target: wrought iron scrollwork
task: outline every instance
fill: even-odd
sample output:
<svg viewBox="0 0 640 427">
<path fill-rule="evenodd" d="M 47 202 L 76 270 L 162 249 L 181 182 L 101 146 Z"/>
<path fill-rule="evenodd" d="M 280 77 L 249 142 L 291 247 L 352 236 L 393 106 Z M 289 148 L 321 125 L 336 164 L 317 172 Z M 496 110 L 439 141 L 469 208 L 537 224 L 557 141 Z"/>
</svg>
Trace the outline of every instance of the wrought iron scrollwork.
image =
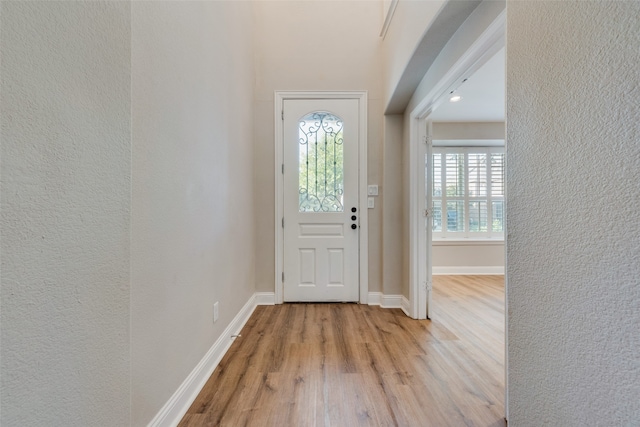
<svg viewBox="0 0 640 427">
<path fill-rule="evenodd" d="M 299 212 L 343 212 L 344 177 L 343 148 L 343 120 L 329 112 L 313 112 L 302 118 L 299 123 Z"/>
</svg>

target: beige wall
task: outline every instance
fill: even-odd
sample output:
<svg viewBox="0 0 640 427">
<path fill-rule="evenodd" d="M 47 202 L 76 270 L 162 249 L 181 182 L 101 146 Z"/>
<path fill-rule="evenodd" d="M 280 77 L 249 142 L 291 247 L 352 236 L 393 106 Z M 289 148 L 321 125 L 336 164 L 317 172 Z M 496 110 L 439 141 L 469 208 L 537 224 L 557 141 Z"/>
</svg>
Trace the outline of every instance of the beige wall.
<svg viewBox="0 0 640 427">
<path fill-rule="evenodd" d="M 499 274 L 504 268 L 504 245 L 502 242 L 498 243 L 489 243 L 483 244 L 476 242 L 472 243 L 458 242 L 446 242 L 446 244 L 439 242 L 434 242 L 432 248 L 432 262 L 434 274 L 480 274 L 491 273 Z"/>
<path fill-rule="evenodd" d="M 403 242 L 402 236 L 404 217 L 402 199 L 402 137 L 403 115 L 385 115 L 384 120 L 383 165 L 384 175 L 383 187 L 385 191 L 385 196 L 382 200 L 383 220 L 382 264 L 383 268 L 383 285 L 382 292 L 387 295 L 399 295 L 402 283 L 402 266 Z"/>
<path fill-rule="evenodd" d="M 640 206 L 640 85 L 640 26 L 640 1 L 583 1 L 531 2 L 509 1 L 507 7 L 507 219 L 508 375 L 509 425 L 524 426 L 637 425 L 640 418 L 640 333 L 640 222 L 637 217 Z"/>
<path fill-rule="evenodd" d="M 403 73 L 425 33 L 445 4 L 443 0 L 426 1 L 418 0 L 399 0 L 383 43 L 384 61 L 382 65 L 383 69 L 383 93 L 386 106 L 401 79 Z"/>
<path fill-rule="evenodd" d="M 369 209 L 369 291 L 380 291 L 382 278 L 381 246 L 382 242 L 382 204 L 386 193 L 382 185 L 382 141 L 383 133 L 381 81 L 381 57 L 379 33 L 382 25 L 383 13 L 380 2 L 345 1 L 324 3 L 331 7 L 319 7 L 316 2 L 266 0 L 255 3 L 254 9 L 255 77 L 254 168 L 257 244 L 255 269 L 258 291 L 274 292 L 275 263 L 274 254 L 274 194 L 274 90 L 312 91 L 317 90 L 368 90 L 368 183 L 381 185 L 375 209 Z"/>
<path fill-rule="evenodd" d="M 131 184 L 130 9 L 126 2 L 2 2 L 0 15 L 2 95 L 0 102 L 1 179 L 0 188 L 2 201 L 0 254 L 1 265 L 0 426 L 128 426 L 130 413 L 130 337 L 129 333 L 130 287 L 130 188 Z"/>
<path fill-rule="evenodd" d="M 463 140 L 467 139 L 476 140 L 486 140 L 484 139 L 494 140 L 505 139 L 505 126 L 504 122 L 433 122 L 433 140 Z"/>
<path fill-rule="evenodd" d="M 254 211 L 256 205 L 253 192 L 253 69 L 251 4 L 246 2 L 133 2 L 132 7 L 132 90 L 133 146 L 132 223 L 131 243 L 132 424 L 136 426 L 146 425 L 174 393 L 254 293 Z M 213 305 L 219 301 L 219 320 L 213 325 Z"/>
<path fill-rule="evenodd" d="M 1 425 L 148 425 L 254 293 L 254 257 L 253 120 L 253 40 L 250 2 L 5 2 L 2 6 L 2 242 L 2 350 Z M 220 319 L 213 325 L 213 302 L 220 303 Z"/>
</svg>

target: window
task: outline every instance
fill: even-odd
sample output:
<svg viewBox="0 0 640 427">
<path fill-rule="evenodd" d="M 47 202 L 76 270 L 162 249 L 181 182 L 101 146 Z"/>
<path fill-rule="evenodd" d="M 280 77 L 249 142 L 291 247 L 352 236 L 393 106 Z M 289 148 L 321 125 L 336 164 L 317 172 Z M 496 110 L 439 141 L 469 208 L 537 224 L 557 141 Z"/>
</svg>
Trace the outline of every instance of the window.
<svg viewBox="0 0 640 427">
<path fill-rule="evenodd" d="M 344 181 L 343 124 L 342 119 L 327 112 L 313 112 L 303 117 L 299 122 L 299 212 L 343 212 Z"/>
<path fill-rule="evenodd" d="M 491 238 L 502 239 L 504 235 L 504 149 L 500 147 L 433 147 L 433 185 L 433 239 L 458 239 Z"/>
</svg>

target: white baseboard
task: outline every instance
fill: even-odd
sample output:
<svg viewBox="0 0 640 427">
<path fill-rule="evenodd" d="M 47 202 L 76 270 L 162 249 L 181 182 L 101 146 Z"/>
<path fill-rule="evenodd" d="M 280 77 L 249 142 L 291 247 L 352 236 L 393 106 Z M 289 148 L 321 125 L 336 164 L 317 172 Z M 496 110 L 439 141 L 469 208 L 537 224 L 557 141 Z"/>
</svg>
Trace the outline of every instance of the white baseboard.
<svg viewBox="0 0 640 427">
<path fill-rule="evenodd" d="M 275 293 L 273 292 L 256 292 L 254 295 L 256 301 L 256 305 L 275 305 Z"/>
<path fill-rule="evenodd" d="M 386 295 L 379 292 L 368 292 L 368 305 L 376 305 L 380 306 L 384 308 L 402 308 L 402 299 L 405 298 L 401 295 Z"/>
<path fill-rule="evenodd" d="M 401 307 L 400 307 L 403 311 L 408 317 L 412 317 L 410 313 L 411 313 L 410 304 L 409 300 L 404 296 L 402 296 L 401 301 Z"/>
<path fill-rule="evenodd" d="M 148 427 L 170 427 L 177 426 L 180 421 L 228 350 L 233 342 L 232 335 L 238 334 L 253 312 L 258 304 L 265 304 L 269 302 L 261 302 L 268 300 L 267 293 L 255 293 L 247 302 L 209 350 L 172 396 L 165 404 L 148 425 Z"/>
<path fill-rule="evenodd" d="M 435 267 L 435 265 L 432 269 L 432 274 L 435 275 L 504 275 L 504 266 L 449 266 Z"/>
<path fill-rule="evenodd" d="M 379 292 L 369 292 L 368 295 L 367 300 L 367 304 L 370 305 L 375 305 L 380 306 L 381 304 L 381 299 L 383 294 Z"/>
</svg>

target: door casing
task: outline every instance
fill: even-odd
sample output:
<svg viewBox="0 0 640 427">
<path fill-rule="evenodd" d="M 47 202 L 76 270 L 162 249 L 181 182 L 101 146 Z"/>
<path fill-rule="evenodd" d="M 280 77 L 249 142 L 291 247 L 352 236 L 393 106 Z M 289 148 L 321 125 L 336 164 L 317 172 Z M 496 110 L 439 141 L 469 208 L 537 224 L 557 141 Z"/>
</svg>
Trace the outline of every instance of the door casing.
<svg viewBox="0 0 640 427">
<path fill-rule="evenodd" d="M 359 302 L 364 304 L 368 303 L 368 221 L 367 198 L 367 91 L 275 91 L 275 139 L 275 161 L 274 165 L 275 175 L 275 219 L 274 223 L 275 235 L 275 275 L 274 279 L 275 299 L 276 304 L 283 304 L 284 232 L 282 224 L 284 212 L 284 176 L 283 172 L 284 156 L 284 131 L 283 122 L 284 100 L 289 99 L 358 99 L 359 138 L 358 143 L 358 207 L 360 228 L 358 245 L 359 251 Z"/>
</svg>

